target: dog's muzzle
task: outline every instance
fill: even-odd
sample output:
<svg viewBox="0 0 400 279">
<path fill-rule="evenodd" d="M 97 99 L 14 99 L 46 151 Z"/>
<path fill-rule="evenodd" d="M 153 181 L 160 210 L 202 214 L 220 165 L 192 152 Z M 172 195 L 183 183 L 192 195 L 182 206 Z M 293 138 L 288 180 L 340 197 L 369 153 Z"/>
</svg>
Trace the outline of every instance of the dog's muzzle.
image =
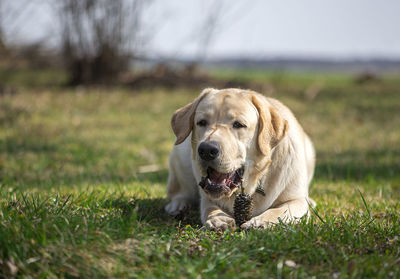
<svg viewBox="0 0 400 279">
<path fill-rule="evenodd" d="M 235 189 L 241 185 L 244 171 L 244 166 L 232 172 L 228 173 L 221 173 L 210 167 L 207 170 L 207 176 L 202 178 L 199 184 L 206 193 L 216 197 L 227 196 Z"/>
</svg>

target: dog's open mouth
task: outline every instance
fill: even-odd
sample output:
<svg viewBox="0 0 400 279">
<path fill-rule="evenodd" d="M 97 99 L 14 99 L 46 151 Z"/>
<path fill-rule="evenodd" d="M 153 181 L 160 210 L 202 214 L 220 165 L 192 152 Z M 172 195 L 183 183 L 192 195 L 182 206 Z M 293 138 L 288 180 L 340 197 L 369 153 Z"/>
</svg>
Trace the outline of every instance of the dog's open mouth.
<svg viewBox="0 0 400 279">
<path fill-rule="evenodd" d="M 228 173 L 220 173 L 212 168 L 210 166 L 207 170 L 207 176 L 202 178 L 199 184 L 205 192 L 212 194 L 219 194 L 217 195 L 229 194 L 233 190 L 241 185 L 244 171 L 244 168 L 242 167 L 232 172 Z"/>
</svg>

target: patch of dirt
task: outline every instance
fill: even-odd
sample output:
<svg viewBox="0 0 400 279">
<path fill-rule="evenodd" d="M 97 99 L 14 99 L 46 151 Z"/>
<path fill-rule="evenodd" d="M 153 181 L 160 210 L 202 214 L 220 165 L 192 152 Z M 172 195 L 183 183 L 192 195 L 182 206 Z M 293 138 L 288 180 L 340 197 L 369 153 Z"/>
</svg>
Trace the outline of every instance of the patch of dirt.
<svg viewBox="0 0 400 279">
<path fill-rule="evenodd" d="M 151 89 L 158 88 L 176 89 L 180 88 L 191 89 L 202 89 L 207 87 L 224 88 L 243 88 L 258 91 L 265 91 L 266 87 L 270 87 L 270 85 L 256 82 L 249 82 L 237 79 L 231 79 L 225 80 L 212 77 L 198 70 L 198 68 L 194 65 L 189 65 L 181 69 L 169 67 L 163 64 L 160 64 L 152 70 L 136 74 L 126 74 L 120 77 L 120 82 L 125 85 L 126 85 L 135 90 Z"/>
<path fill-rule="evenodd" d="M 5 85 L 0 83 L 0 96 L 3 95 L 13 95 L 17 93 L 18 92 L 16 88 L 8 86 Z"/>
<path fill-rule="evenodd" d="M 354 78 L 354 82 L 361 85 L 364 84 L 376 83 L 380 83 L 382 81 L 380 77 L 376 74 L 371 72 L 364 72 L 357 74 Z"/>
</svg>

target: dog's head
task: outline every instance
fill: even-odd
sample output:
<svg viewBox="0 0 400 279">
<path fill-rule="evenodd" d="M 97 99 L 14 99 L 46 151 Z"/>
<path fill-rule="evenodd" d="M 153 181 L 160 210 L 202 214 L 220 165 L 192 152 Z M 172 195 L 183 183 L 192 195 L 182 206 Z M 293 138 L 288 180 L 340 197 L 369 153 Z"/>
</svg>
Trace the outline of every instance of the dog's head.
<svg viewBox="0 0 400 279">
<path fill-rule="evenodd" d="M 254 162 L 269 161 L 272 149 L 280 142 L 287 132 L 288 126 L 287 121 L 281 118 L 278 112 L 270 105 L 266 99 L 254 92 L 236 89 L 227 89 L 221 90 L 205 89 L 196 100 L 175 112 L 171 121 L 172 128 L 177 138 L 175 144 L 180 144 L 192 133 L 192 139 L 193 159 L 203 178 L 199 184 L 207 195 L 212 199 L 218 199 L 231 196 L 242 182 L 247 183 L 246 178 L 252 173 L 261 171 Z"/>
</svg>

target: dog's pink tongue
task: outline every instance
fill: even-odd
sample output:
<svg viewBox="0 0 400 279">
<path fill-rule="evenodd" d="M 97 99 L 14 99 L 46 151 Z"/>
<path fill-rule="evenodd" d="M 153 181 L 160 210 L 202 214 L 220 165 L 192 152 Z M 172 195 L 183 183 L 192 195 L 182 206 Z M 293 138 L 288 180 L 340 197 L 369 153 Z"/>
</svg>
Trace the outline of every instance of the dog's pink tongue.
<svg viewBox="0 0 400 279">
<path fill-rule="evenodd" d="M 229 174 L 226 174 L 220 173 L 214 170 L 210 170 L 209 172 L 209 176 L 208 178 L 215 184 L 224 184 L 224 179 L 225 179 L 229 178 Z"/>
</svg>

